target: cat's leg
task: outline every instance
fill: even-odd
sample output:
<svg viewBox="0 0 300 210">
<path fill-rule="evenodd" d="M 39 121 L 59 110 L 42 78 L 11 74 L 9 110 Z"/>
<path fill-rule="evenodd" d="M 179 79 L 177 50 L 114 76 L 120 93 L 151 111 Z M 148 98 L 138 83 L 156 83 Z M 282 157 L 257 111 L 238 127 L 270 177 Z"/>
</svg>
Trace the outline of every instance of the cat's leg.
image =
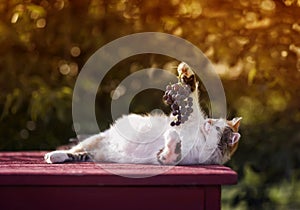
<svg viewBox="0 0 300 210">
<path fill-rule="evenodd" d="M 197 92 L 198 84 L 197 80 L 196 82 L 196 77 L 194 72 L 193 71 L 190 66 L 183 62 L 181 63 L 180 63 L 177 69 L 178 74 L 180 79 L 182 83 L 189 85 L 191 89 L 191 92 Z"/>
<path fill-rule="evenodd" d="M 174 165 L 180 161 L 182 156 L 181 153 L 181 140 L 178 134 L 175 130 L 171 129 L 165 132 L 164 136 L 165 143 L 164 148 L 162 148 L 157 154 L 157 159 L 160 164 L 165 165 Z"/>
<path fill-rule="evenodd" d="M 84 149 L 80 143 L 79 144 L 69 150 L 59 150 L 50 152 L 46 154 L 45 154 L 44 158 L 47 163 L 54 163 L 73 162 L 80 162 L 89 161 L 91 158 L 89 153 Z"/>
<path fill-rule="evenodd" d="M 69 150 L 59 150 L 51 152 L 45 154 L 44 158 L 47 163 L 55 163 L 72 162 L 83 162 L 88 161 L 91 159 L 89 154 L 86 152 L 77 152 L 75 153 Z"/>
<path fill-rule="evenodd" d="M 50 152 L 46 154 L 45 154 L 44 158 L 47 163 L 54 163 L 73 162 L 80 162 L 89 161 L 93 159 L 94 153 L 99 147 L 99 145 L 100 141 L 104 138 L 99 134 L 90 137 L 81 142 L 69 150 L 59 150 Z"/>
<path fill-rule="evenodd" d="M 199 99 L 199 94 L 198 87 L 199 83 L 197 81 L 196 76 L 191 67 L 185 63 L 181 62 L 177 69 L 180 81 L 184 84 L 189 85 L 191 92 L 189 96 L 192 97 L 193 101 L 192 110 L 193 110 L 186 124 L 192 125 L 193 123 L 197 128 L 197 125 L 204 123 L 204 120 L 206 117 L 200 106 Z"/>
</svg>

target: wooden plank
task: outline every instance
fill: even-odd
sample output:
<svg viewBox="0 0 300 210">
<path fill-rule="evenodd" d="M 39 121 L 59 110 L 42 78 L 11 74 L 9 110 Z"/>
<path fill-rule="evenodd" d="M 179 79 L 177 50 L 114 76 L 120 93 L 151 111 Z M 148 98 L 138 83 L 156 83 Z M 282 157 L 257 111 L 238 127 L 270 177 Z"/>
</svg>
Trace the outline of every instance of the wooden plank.
<svg viewBox="0 0 300 210">
<path fill-rule="evenodd" d="M 87 163 L 52 164 L 46 164 L 43 160 L 43 156 L 46 152 L 0 152 L 0 186 L 9 185 L 40 185 L 50 186 L 54 185 L 67 186 L 84 186 L 88 185 L 109 186 L 132 186 L 179 185 L 189 186 L 204 185 L 225 185 L 236 184 L 237 180 L 237 174 L 228 167 L 216 165 L 178 166 L 173 167 L 165 166 L 145 165 L 123 164 L 111 164 Z M 162 170 L 166 171 L 162 174 L 146 178 L 133 179 L 124 177 L 128 175 L 133 176 L 139 176 L 144 175 L 149 176 L 153 175 Z M 117 172 L 120 176 L 114 175 L 108 171 Z"/>
<path fill-rule="evenodd" d="M 120 210 L 121 209 L 142 210 L 180 210 L 184 209 L 193 210 L 204 210 L 204 193 L 202 188 L 196 187 L 94 187 L 90 186 L 82 187 L 62 187 L 56 186 L 32 187 L 28 186 L 24 187 L 11 187 L 7 186 L 5 187 L 0 187 L 0 198 L 1 196 L 0 209 L 6 209 L 4 210 L 15 209 L 41 209 L 45 210 L 62 209 L 70 209 L 74 210 L 91 209 Z"/>
<path fill-rule="evenodd" d="M 216 185 L 214 186 L 207 186 L 204 188 L 205 192 L 205 199 L 204 197 L 205 203 L 205 209 L 210 210 L 220 210 L 221 208 L 221 187 L 220 185 Z"/>
</svg>

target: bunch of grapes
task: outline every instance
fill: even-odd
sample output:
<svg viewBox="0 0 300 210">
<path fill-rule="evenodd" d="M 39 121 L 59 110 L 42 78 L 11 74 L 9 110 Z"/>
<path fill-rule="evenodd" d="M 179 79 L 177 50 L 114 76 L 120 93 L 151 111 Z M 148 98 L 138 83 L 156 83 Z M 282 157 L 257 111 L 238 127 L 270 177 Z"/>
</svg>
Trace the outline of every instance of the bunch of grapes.
<svg viewBox="0 0 300 210">
<path fill-rule="evenodd" d="M 164 95 L 163 98 L 166 103 L 171 106 L 172 111 L 172 115 L 175 116 L 174 122 L 173 120 L 170 125 L 173 126 L 178 126 L 182 123 L 187 122 L 188 118 L 193 111 L 192 107 L 193 103 L 193 99 L 189 96 L 191 92 L 190 88 L 188 85 L 180 83 L 171 84 L 166 86 L 166 90 Z"/>
</svg>

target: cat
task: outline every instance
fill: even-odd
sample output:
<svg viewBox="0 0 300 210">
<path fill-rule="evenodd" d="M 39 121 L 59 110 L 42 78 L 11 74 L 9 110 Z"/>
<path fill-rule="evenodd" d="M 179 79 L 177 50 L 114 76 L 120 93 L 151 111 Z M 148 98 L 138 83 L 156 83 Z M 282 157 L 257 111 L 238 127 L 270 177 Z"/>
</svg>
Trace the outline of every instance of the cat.
<svg viewBox="0 0 300 210">
<path fill-rule="evenodd" d="M 194 73 L 190 66 L 183 62 L 178 65 L 177 70 L 181 82 L 189 85 L 191 91 L 190 95 L 193 99 L 193 110 L 187 122 L 178 126 L 169 126 L 174 117 L 160 114 L 143 115 L 131 114 L 124 116 L 117 120 L 108 130 L 92 136 L 80 142 L 75 146 L 68 150 L 59 150 L 50 152 L 45 154 L 44 158 L 47 163 L 56 163 L 86 161 L 139 164 L 174 165 L 209 164 L 223 164 L 228 161 L 236 150 L 241 136 L 238 132 L 241 117 L 234 118 L 230 121 L 225 119 L 212 119 L 206 117 L 199 104 L 198 84 Z"/>
</svg>

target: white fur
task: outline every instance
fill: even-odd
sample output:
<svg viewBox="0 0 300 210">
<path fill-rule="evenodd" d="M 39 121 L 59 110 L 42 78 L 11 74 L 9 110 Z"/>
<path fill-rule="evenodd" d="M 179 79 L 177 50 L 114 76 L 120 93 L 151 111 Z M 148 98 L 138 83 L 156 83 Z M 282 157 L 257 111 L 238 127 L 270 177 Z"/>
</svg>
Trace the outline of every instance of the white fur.
<svg viewBox="0 0 300 210">
<path fill-rule="evenodd" d="M 69 158 L 67 154 L 63 151 L 54 151 L 50 153 L 47 153 L 45 156 L 45 161 L 48 163 L 55 163 L 64 162 L 68 160 Z"/>
</svg>

